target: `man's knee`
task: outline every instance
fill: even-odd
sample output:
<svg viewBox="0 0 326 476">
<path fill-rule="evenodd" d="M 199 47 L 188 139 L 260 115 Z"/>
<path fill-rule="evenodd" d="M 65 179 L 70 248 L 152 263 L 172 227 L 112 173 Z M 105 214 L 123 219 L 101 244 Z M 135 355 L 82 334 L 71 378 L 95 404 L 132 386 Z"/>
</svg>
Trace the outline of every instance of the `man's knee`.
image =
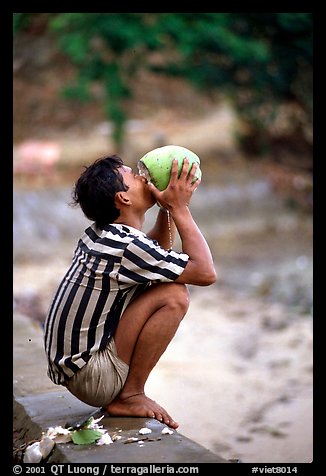
<svg viewBox="0 0 326 476">
<path fill-rule="evenodd" d="M 186 313 L 189 307 L 190 300 L 189 293 L 187 286 L 183 284 L 177 283 L 170 283 L 167 292 L 167 303 L 172 309 L 177 309 L 184 314 Z"/>
</svg>

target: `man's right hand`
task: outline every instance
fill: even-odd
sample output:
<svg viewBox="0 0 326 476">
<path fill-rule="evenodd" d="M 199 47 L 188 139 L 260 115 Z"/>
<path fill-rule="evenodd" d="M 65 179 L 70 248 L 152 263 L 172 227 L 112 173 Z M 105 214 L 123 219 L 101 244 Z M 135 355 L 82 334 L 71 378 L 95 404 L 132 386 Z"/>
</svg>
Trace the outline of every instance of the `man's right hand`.
<svg viewBox="0 0 326 476">
<path fill-rule="evenodd" d="M 158 190 L 152 183 L 148 183 L 152 193 L 161 206 L 171 211 L 174 211 L 188 207 L 193 193 L 200 183 L 200 179 L 194 179 L 198 166 L 197 162 L 193 164 L 189 172 L 188 173 L 189 165 L 189 160 L 185 157 L 179 178 L 178 175 L 178 160 L 174 159 L 172 163 L 171 174 L 169 183 L 166 189 L 162 191 Z"/>
</svg>

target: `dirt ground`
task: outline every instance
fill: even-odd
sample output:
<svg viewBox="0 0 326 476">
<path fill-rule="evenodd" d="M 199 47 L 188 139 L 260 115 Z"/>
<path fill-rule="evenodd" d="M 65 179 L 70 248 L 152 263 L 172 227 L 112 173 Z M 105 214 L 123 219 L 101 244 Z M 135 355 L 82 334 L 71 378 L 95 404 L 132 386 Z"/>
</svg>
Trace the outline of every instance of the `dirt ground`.
<svg viewBox="0 0 326 476">
<path fill-rule="evenodd" d="M 228 459 L 239 459 L 244 462 L 271 463 L 312 462 L 313 435 L 312 418 L 312 334 L 310 318 L 292 316 L 289 323 L 289 312 L 278 304 L 267 305 L 257 299 L 242 298 L 231 291 L 216 290 L 195 290 L 189 312 L 178 334 L 160 363 L 149 384 L 152 394 L 168 408 L 180 423 L 180 431 Z"/>
</svg>

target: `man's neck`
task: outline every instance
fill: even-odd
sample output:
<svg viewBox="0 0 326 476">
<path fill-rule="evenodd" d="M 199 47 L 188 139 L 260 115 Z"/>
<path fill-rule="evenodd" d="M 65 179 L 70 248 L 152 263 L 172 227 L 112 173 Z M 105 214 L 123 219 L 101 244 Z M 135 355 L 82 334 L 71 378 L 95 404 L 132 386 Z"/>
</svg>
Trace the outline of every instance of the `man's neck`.
<svg viewBox="0 0 326 476">
<path fill-rule="evenodd" d="M 120 216 L 113 222 L 116 224 L 123 224 L 132 227 L 136 229 L 141 230 L 144 222 L 145 217 L 143 214 L 139 216 L 134 214 L 120 214 Z"/>
</svg>

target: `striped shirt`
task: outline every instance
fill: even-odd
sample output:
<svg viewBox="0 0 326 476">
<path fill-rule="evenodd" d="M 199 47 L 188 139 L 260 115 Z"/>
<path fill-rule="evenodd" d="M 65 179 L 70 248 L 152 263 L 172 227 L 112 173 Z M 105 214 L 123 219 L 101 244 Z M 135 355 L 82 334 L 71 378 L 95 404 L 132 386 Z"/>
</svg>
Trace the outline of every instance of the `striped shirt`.
<svg viewBox="0 0 326 476">
<path fill-rule="evenodd" d="M 45 351 L 48 359 L 48 376 L 56 384 L 62 384 L 86 364 L 93 353 L 106 348 L 110 339 L 114 334 L 120 318 L 126 307 L 137 292 L 142 291 L 149 283 L 174 281 L 183 271 L 189 259 L 187 254 L 164 249 L 154 240 L 135 228 L 119 224 L 109 224 L 101 231 L 93 225 L 87 228 L 79 241 L 70 266 L 62 280 L 52 301 L 45 321 L 44 334 Z"/>
</svg>

